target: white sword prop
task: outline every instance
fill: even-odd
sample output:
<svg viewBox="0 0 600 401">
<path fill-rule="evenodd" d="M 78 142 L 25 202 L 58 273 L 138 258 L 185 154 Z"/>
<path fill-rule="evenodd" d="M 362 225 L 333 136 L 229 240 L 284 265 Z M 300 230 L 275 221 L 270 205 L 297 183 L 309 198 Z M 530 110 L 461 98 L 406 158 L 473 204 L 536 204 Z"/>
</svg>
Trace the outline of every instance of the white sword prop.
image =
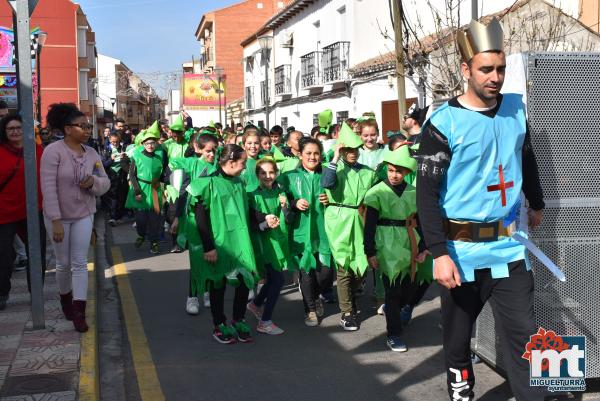
<svg viewBox="0 0 600 401">
<path fill-rule="evenodd" d="M 523 245 L 536 256 L 549 271 L 559 280 L 563 282 L 566 282 L 566 277 L 559 267 L 542 252 L 533 242 L 517 233 L 513 233 L 512 237 Z"/>
</svg>

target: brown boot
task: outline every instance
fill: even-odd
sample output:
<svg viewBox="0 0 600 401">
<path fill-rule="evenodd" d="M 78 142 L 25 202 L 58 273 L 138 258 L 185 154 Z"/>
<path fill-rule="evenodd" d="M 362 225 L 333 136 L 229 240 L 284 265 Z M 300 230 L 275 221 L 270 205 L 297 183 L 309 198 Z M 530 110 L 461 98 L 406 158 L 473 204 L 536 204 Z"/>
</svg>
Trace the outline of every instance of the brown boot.
<svg viewBox="0 0 600 401">
<path fill-rule="evenodd" d="M 74 311 L 73 316 L 73 324 L 76 331 L 84 333 L 88 331 L 88 326 L 86 322 L 85 317 L 86 301 L 79 300 L 75 300 L 73 303 L 73 307 Z"/>
<path fill-rule="evenodd" d="M 73 304 L 72 291 L 66 294 L 60 294 L 60 301 L 62 310 L 66 320 L 72 321 L 73 319 Z"/>
</svg>

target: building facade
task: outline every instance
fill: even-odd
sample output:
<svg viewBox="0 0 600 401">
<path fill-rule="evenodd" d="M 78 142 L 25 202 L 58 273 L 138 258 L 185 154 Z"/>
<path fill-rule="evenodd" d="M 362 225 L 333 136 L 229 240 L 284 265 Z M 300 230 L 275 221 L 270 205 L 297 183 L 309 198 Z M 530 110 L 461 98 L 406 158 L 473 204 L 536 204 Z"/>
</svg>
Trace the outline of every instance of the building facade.
<svg viewBox="0 0 600 401">
<path fill-rule="evenodd" d="M 99 53 L 98 58 L 98 76 L 96 82 L 97 91 L 96 96 L 96 102 L 98 129 L 102 130 L 107 126 L 112 126 L 113 120 L 117 118 L 123 118 L 130 128 L 143 129 L 158 119 L 164 119 L 164 107 L 160 105 L 162 101 L 155 90 L 151 87 L 132 71 L 120 60 Z"/>
<path fill-rule="evenodd" d="M 41 97 L 41 111 L 42 125 L 45 125 L 45 116 L 49 105 L 59 102 L 73 102 L 88 116 L 91 122 L 95 120 L 94 96 L 93 92 L 94 88 L 93 82 L 96 75 L 96 57 L 95 34 L 87 19 L 83 9 L 78 5 L 69 0 L 40 0 L 33 13 L 30 23 L 31 28 L 38 27 L 48 35 L 39 57 L 40 74 L 39 79 L 39 89 Z M 0 2 L 0 25 L 12 29 L 13 11 L 8 2 Z"/>
<path fill-rule="evenodd" d="M 334 122 L 339 122 L 348 117 L 358 117 L 365 112 L 374 112 L 382 133 L 399 129 L 398 101 L 396 61 L 390 3 L 386 0 L 295 0 L 242 42 L 244 61 L 244 119 L 260 125 L 266 123 L 265 109 L 269 110 L 269 125 L 293 126 L 307 133 L 316 123 L 317 113 L 330 108 L 334 113 Z M 443 0 L 431 0 L 432 12 L 423 12 L 423 4 L 415 0 L 405 0 L 403 4 L 407 23 L 421 39 L 448 30 L 452 23 L 462 25 L 467 24 L 471 16 L 470 2 L 459 2 L 463 22 L 456 21 L 457 10 L 450 11 L 446 9 L 448 2 Z M 414 70 L 408 67 L 405 72 L 406 106 L 416 102 L 423 106 L 439 97 L 430 81 L 434 72 L 430 69 Z M 581 17 L 584 9 L 593 11 L 599 0 L 561 2 L 553 0 L 547 3 L 549 8 L 557 8 L 562 3 L 561 12 L 574 20 Z M 500 0 L 496 2 L 480 2 L 479 15 L 502 14 L 510 7 L 518 8 L 530 1 Z M 272 49 L 268 54 L 261 50 L 257 38 L 264 35 L 271 35 L 273 39 Z M 538 14 L 523 17 L 528 26 L 534 24 L 531 19 L 542 18 Z M 575 33 L 565 31 L 559 35 L 575 37 Z M 596 22 L 592 21 L 587 27 L 586 36 Z M 506 31 L 523 31 L 518 28 Z"/>
<path fill-rule="evenodd" d="M 246 0 L 233 5 L 204 14 L 196 30 L 196 37 L 200 44 L 199 72 L 204 73 L 219 73 L 226 76 L 225 91 L 223 98 L 223 108 L 229 103 L 238 101 L 244 94 L 244 74 L 241 61 L 244 54 L 239 43 L 258 29 L 268 19 L 285 7 L 289 0 Z M 181 107 L 191 110 L 185 104 Z M 208 121 L 196 123 L 202 125 Z"/>
</svg>

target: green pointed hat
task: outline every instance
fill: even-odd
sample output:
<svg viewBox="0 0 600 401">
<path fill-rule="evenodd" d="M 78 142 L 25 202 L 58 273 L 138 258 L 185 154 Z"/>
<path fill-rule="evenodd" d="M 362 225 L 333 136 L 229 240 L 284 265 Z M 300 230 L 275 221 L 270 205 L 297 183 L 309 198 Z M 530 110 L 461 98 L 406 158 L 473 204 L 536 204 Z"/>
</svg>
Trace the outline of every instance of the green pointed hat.
<svg viewBox="0 0 600 401">
<path fill-rule="evenodd" d="M 408 145 L 400 146 L 400 147 L 393 151 L 386 149 L 384 154 L 383 161 L 392 164 L 396 166 L 404 167 L 412 171 L 415 171 L 417 167 L 417 163 L 415 159 L 411 157 Z"/>
<path fill-rule="evenodd" d="M 183 132 L 185 131 L 185 127 L 182 115 L 178 115 L 173 124 L 169 127 L 171 130 L 172 131 L 176 131 Z"/>
<path fill-rule="evenodd" d="M 363 142 L 359 136 L 345 123 L 343 123 L 339 134 L 337 142 L 339 143 L 343 143 L 344 147 L 357 148 L 363 145 Z"/>
<path fill-rule="evenodd" d="M 320 132 L 328 133 L 328 132 L 333 120 L 333 114 L 332 110 L 328 109 L 318 114 L 318 125 L 320 128 Z"/>
<path fill-rule="evenodd" d="M 144 142 L 145 140 L 150 139 L 156 139 L 156 140 L 160 139 L 160 129 L 158 124 L 158 120 L 153 123 L 151 127 L 144 131 L 143 136 L 141 132 L 138 136 L 142 137 L 140 139 L 140 144 Z"/>
</svg>

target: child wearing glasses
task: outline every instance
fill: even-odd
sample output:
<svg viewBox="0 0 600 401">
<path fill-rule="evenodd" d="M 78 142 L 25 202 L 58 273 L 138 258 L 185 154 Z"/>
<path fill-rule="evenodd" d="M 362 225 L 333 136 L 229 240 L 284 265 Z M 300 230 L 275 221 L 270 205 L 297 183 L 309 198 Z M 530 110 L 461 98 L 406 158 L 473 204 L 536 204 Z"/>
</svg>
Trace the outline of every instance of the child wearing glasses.
<svg viewBox="0 0 600 401">
<path fill-rule="evenodd" d="M 157 121 L 143 133 L 139 141 L 142 146 L 138 147 L 134 150 L 130 159 L 129 174 L 130 186 L 126 204 L 126 208 L 135 210 L 136 222 L 136 228 L 138 235 L 135 244 L 136 249 L 142 246 L 147 236 L 151 244 L 151 254 L 159 254 L 159 241 L 161 232 L 163 228 L 162 219 L 160 214 L 163 201 L 163 192 L 160 185 L 169 179 L 168 156 L 158 144 L 160 133 Z"/>
</svg>

